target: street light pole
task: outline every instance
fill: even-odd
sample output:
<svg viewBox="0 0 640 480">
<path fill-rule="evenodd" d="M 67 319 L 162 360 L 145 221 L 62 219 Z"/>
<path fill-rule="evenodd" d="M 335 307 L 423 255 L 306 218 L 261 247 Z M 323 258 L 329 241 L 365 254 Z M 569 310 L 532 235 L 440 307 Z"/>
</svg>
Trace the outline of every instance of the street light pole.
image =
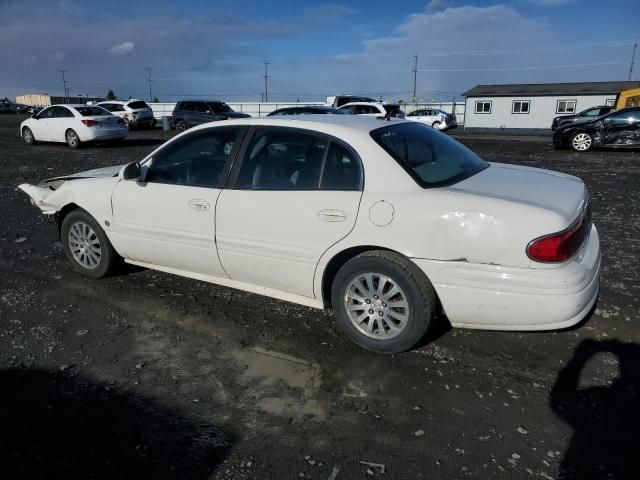
<svg viewBox="0 0 640 480">
<path fill-rule="evenodd" d="M 264 61 L 264 65 L 265 67 L 264 74 L 264 78 L 265 90 L 264 99 L 267 104 L 268 101 L 268 79 L 271 75 L 268 75 L 268 68 L 269 62 Z"/>
<path fill-rule="evenodd" d="M 636 43 L 634 43 L 632 57 L 629 70 L 628 79 L 630 81 L 632 80 L 633 70 L 635 62 L 636 49 L 637 49 L 638 44 Z"/>
<path fill-rule="evenodd" d="M 152 89 L 151 84 L 153 80 L 152 81 L 151 74 L 152 68 L 148 67 L 144 67 L 147 71 L 147 79 L 149 86 L 149 101 L 152 102 Z"/>
<path fill-rule="evenodd" d="M 414 67 L 413 71 L 414 75 L 413 82 L 413 103 L 416 103 L 416 90 L 417 78 L 418 54 L 414 54 Z"/>
</svg>

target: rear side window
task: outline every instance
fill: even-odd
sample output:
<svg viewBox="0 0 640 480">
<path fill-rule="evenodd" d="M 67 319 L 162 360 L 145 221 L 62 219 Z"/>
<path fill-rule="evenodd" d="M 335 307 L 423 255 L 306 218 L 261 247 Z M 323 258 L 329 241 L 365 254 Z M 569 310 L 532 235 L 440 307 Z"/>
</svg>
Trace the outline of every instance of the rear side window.
<svg viewBox="0 0 640 480">
<path fill-rule="evenodd" d="M 209 106 L 209 110 L 215 113 L 224 113 L 233 112 L 233 111 L 226 103 L 222 102 L 208 102 L 207 105 Z"/>
<path fill-rule="evenodd" d="M 129 103 L 128 102 L 127 106 L 132 109 L 136 109 L 151 108 L 143 101 L 134 101 Z"/>
<path fill-rule="evenodd" d="M 472 176 L 488 167 L 488 164 L 471 151 L 458 142 L 422 124 L 413 122 L 394 125 L 373 130 L 369 135 L 385 150 L 424 188 L 446 186 L 454 184 Z"/>
<path fill-rule="evenodd" d="M 271 128 L 259 128 L 255 133 L 238 173 L 236 188 L 262 190 L 362 190 L 362 168 L 359 158 L 350 150 L 324 135 L 297 129 Z"/>
<path fill-rule="evenodd" d="M 75 107 L 75 110 L 83 116 L 109 116 L 113 114 L 101 107 L 97 106 L 84 106 L 82 107 Z"/>
</svg>

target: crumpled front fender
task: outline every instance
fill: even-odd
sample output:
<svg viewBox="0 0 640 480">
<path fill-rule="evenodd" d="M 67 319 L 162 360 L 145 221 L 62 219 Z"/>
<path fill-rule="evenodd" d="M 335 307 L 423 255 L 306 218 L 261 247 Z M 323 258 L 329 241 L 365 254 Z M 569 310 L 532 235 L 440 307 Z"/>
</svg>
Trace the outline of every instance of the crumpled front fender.
<svg viewBox="0 0 640 480">
<path fill-rule="evenodd" d="M 63 206 L 71 201 L 70 196 L 70 192 L 66 189 L 53 190 L 49 188 L 27 184 L 22 184 L 17 187 L 26 193 L 30 198 L 33 205 L 41 209 L 44 214 L 54 214 L 60 210 Z"/>
</svg>

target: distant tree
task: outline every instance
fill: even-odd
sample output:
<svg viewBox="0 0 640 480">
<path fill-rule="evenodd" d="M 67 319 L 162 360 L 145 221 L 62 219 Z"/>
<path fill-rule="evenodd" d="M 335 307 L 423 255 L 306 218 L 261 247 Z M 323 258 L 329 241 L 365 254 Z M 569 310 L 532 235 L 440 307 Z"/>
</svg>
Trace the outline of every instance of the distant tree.
<svg viewBox="0 0 640 480">
<path fill-rule="evenodd" d="M 106 97 L 106 100 L 113 101 L 111 100 L 116 100 L 116 96 L 112 89 L 108 90 Z"/>
<path fill-rule="evenodd" d="M 154 96 L 152 102 L 155 103 L 160 103 L 159 98 L 158 100 L 157 96 Z"/>
</svg>

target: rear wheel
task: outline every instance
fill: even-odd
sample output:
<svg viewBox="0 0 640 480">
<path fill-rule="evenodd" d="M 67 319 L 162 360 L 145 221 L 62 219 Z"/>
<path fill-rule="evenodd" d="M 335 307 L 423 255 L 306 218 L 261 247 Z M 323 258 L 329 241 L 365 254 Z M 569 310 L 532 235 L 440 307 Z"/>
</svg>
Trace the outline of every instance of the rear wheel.
<svg viewBox="0 0 640 480">
<path fill-rule="evenodd" d="M 432 123 L 432 128 L 439 130 L 440 128 L 440 126 L 441 122 L 437 121 L 436 121 Z"/>
<path fill-rule="evenodd" d="M 23 139 L 26 143 L 30 145 L 34 145 L 36 142 L 35 138 L 33 133 L 29 127 L 25 127 L 23 130 L 22 135 Z"/>
<path fill-rule="evenodd" d="M 65 135 L 66 142 L 69 147 L 74 149 L 79 147 L 81 142 L 80 141 L 79 137 L 75 131 L 71 129 L 68 129 Z"/>
<path fill-rule="evenodd" d="M 83 210 L 77 209 L 72 211 L 64 217 L 61 227 L 61 239 L 66 256 L 75 270 L 85 275 L 96 278 L 104 277 L 113 269 L 119 258 L 104 231 L 92 216 Z"/>
<path fill-rule="evenodd" d="M 183 132 L 187 129 L 186 126 L 185 122 L 181 120 L 177 120 L 174 125 L 177 132 Z"/>
<path fill-rule="evenodd" d="M 356 343 L 364 348 L 383 353 L 399 353 L 410 349 L 420 342 L 430 328 L 436 305 L 435 293 L 429 281 L 421 270 L 409 260 L 395 252 L 381 251 L 372 251 L 361 254 L 348 262 L 339 271 L 332 286 L 332 306 L 337 319 L 346 334 Z"/>
<path fill-rule="evenodd" d="M 585 152 L 589 150 L 593 147 L 593 137 L 589 134 L 585 132 L 578 132 L 572 136 L 571 140 L 570 145 L 573 150 L 577 152 Z"/>
</svg>

